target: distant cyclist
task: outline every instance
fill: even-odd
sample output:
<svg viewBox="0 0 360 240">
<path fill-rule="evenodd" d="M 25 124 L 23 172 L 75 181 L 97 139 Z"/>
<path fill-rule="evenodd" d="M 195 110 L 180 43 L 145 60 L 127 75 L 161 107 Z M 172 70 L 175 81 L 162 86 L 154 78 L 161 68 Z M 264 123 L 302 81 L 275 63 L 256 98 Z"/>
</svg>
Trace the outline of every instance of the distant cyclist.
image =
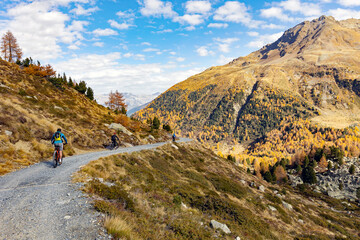
<svg viewBox="0 0 360 240">
<path fill-rule="evenodd" d="M 116 134 L 116 131 L 111 137 L 112 144 L 112 148 L 115 148 L 117 146 L 118 146 L 117 140 L 118 141 L 120 142 L 120 140 Z"/>
<path fill-rule="evenodd" d="M 54 133 L 51 139 L 51 143 L 54 144 L 55 148 L 57 147 L 59 148 L 60 158 L 60 164 L 62 163 L 62 159 L 63 143 L 67 144 L 67 140 L 64 134 L 62 133 L 60 128 L 56 130 L 58 131 Z"/>
<path fill-rule="evenodd" d="M 175 132 L 174 134 L 173 132 L 172 138 L 175 143 L 176 137 Z"/>
</svg>

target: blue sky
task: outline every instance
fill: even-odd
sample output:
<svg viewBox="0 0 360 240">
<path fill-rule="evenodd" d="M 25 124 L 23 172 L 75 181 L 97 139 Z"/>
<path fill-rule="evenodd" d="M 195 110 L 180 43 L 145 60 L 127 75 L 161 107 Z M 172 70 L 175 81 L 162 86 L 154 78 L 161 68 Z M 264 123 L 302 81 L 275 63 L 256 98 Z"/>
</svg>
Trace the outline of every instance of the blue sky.
<svg viewBox="0 0 360 240">
<path fill-rule="evenodd" d="M 148 94 L 164 91 L 176 83 L 181 81 L 212 66 L 225 64 L 235 58 L 246 55 L 277 39 L 286 30 L 305 20 L 311 20 L 322 15 L 332 15 L 338 20 L 350 18 L 360 18 L 360 0 L 326 0 L 240 1 L 208 0 L 195 1 L 137 0 L 25 0 L 1 0 L 0 5 L 0 34 L 2 35 L 8 30 L 12 31 L 24 53 L 24 57 L 31 57 L 45 64 L 52 64 L 59 73 L 64 72 L 78 81 L 85 80 L 94 90 L 96 95 L 105 94 L 115 90 L 137 94 Z"/>
</svg>

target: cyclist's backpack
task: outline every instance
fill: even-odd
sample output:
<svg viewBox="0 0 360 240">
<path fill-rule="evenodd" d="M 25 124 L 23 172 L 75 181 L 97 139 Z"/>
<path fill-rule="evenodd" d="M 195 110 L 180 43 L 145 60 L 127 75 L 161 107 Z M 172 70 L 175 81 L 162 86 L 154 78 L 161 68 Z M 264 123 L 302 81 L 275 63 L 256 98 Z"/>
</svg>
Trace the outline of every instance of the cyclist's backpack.
<svg viewBox="0 0 360 240">
<path fill-rule="evenodd" d="M 55 141 L 63 141 L 61 140 L 61 136 L 60 132 L 56 132 L 54 136 Z"/>
</svg>

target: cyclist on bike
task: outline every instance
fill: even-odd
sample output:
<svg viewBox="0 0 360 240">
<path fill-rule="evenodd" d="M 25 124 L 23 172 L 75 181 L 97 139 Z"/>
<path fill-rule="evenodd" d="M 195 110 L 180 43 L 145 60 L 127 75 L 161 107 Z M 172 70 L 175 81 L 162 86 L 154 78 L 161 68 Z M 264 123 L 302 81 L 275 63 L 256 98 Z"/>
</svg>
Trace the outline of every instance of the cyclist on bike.
<svg viewBox="0 0 360 240">
<path fill-rule="evenodd" d="M 114 147 L 118 146 L 117 141 L 119 141 L 120 143 L 120 141 L 117 135 L 116 136 L 116 131 L 111 137 L 112 144 L 112 148 L 116 148 Z"/>
<path fill-rule="evenodd" d="M 58 131 L 54 133 L 51 139 L 51 143 L 54 144 L 55 148 L 57 147 L 59 148 L 60 162 L 59 161 L 60 165 L 62 163 L 62 159 L 63 143 L 67 144 L 67 140 L 64 134 L 62 133 L 60 128 L 56 130 Z"/>
</svg>

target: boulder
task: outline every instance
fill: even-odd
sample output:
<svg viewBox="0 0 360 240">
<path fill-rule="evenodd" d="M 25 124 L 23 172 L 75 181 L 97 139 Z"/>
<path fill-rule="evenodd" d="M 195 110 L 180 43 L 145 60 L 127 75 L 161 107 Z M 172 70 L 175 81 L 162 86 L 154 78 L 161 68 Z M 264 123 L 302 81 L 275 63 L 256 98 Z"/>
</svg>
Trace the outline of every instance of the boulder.
<svg viewBox="0 0 360 240">
<path fill-rule="evenodd" d="M 264 192 L 265 192 L 265 187 L 262 185 L 261 185 L 258 187 L 259 191 Z"/>
<path fill-rule="evenodd" d="M 154 141 L 155 139 L 156 138 L 151 135 L 150 136 L 149 134 L 148 139 Z"/>
<path fill-rule="evenodd" d="M 268 205 L 268 208 L 272 211 L 276 211 L 278 210 L 274 207 L 270 205 Z"/>
<path fill-rule="evenodd" d="M 286 209 L 290 210 L 294 210 L 293 209 L 292 205 L 283 201 L 282 200 L 282 204 Z"/>
<path fill-rule="evenodd" d="M 126 134 L 131 136 L 132 135 L 134 134 L 132 133 L 128 130 L 122 125 L 118 123 L 111 123 L 108 128 L 111 129 L 118 131 L 120 131 Z"/>
<path fill-rule="evenodd" d="M 6 130 L 4 131 L 7 136 L 12 136 L 13 132 Z"/>
<path fill-rule="evenodd" d="M 242 239 L 238 236 L 234 239 L 236 240 L 240 240 Z"/>
<path fill-rule="evenodd" d="M 61 107 L 55 105 L 54 108 L 56 110 L 64 111 L 65 110 Z M 30 96 L 30 98 L 31 98 L 31 97 Z"/>
<path fill-rule="evenodd" d="M 246 181 L 244 180 L 240 180 L 240 182 L 244 185 L 246 185 Z"/>
<path fill-rule="evenodd" d="M 221 224 L 223 223 L 218 222 L 215 220 L 211 220 L 210 225 L 213 229 L 219 229 L 223 231 L 224 233 L 229 234 L 231 233 L 230 229 L 228 228 L 226 224 Z"/>
</svg>

